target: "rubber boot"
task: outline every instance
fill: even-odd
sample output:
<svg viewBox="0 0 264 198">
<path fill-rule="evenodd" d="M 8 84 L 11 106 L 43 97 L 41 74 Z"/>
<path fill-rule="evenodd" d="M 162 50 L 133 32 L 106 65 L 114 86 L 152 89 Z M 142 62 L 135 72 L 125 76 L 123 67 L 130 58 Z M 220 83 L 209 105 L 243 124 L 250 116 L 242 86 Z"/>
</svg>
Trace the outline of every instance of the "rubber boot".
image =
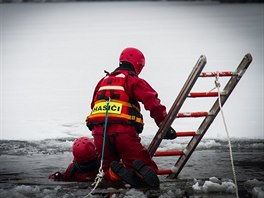
<svg viewBox="0 0 264 198">
<path fill-rule="evenodd" d="M 159 187 L 160 183 L 159 179 L 155 171 L 150 168 L 144 164 L 141 160 L 135 160 L 133 163 L 133 167 L 137 174 L 142 178 L 143 182 L 149 186 L 154 188 Z"/>
<path fill-rule="evenodd" d="M 140 178 L 136 175 L 134 171 L 129 169 L 126 169 L 121 162 L 113 161 L 112 163 L 111 161 L 110 167 L 112 171 L 113 172 L 123 181 L 128 184 L 132 186 L 130 187 L 134 187 L 136 188 L 140 187 L 142 182 Z"/>
</svg>

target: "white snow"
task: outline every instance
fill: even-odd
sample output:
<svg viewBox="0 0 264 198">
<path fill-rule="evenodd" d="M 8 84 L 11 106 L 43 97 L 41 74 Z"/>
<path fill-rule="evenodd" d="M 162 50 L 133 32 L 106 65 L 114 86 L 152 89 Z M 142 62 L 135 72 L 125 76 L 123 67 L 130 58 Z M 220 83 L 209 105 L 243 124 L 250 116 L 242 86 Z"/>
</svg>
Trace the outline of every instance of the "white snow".
<svg viewBox="0 0 264 198">
<path fill-rule="evenodd" d="M 125 197 L 130 198 L 135 198 L 133 197 L 142 198 L 147 198 L 147 197 L 144 193 L 140 191 L 135 189 L 133 189 L 129 190 L 129 191 L 125 193 Z"/>
<path fill-rule="evenodd" d="M 23 185 L 19 185 L 8 191 L 1 189 L 0 190 L 0 195 L 1 197 L 18 198 L 26 198 L 30 197 L 43 198 L 50 198 L 59 196 L 57 194 L 58 192 L 61 188 L 61 186 L 58 186 L 52 189 L 42 189 L 38 186 Z M 63 196 L 67 198 L 67 194 Z"/>
<path fill-rule="evenodd" d="M 234 194 L 235 192 L 235 184 L 231 181 L 222 181 L 217 178 L 213 177 L 212 177 L 208 179 L 210 180 L 204 182 L 202 186 L 201 184 L 200 186 L 199 181 L 196 181 L 196 182 L 192 187 L 194 191 L 194 192 L 199 193 L 204 193 L 217 192 L 221 192 Z"/>
<path fill-rule="evenodd" d="M 264 187 L 263 186 L 261 187 L 254 187 L 252 191 L 252 196 L 255 198 L 263 198 L 264 196 Z"/>
<path fill-rule="evenodd" d="M 0 189 L 0 196 L 3 197 L 17 198 L 34 197 L 56 197 L 60 196 L 60 192 L 63 192 L 63 188 L 59 185 L 52 188 L 45 188 L 41 189 L 40 186 L 24 185 L 18 185 L 8 191 L 4 190 L 5 189 Z M 194 184 L 192 188 L 194 192 L 194 196 L 199 195 L 210 195 L 210 193 L 222 193 L 222 197 L 230 195 L 235 194 L 235 187 L 234 183 L 230 180 L 226 179 L 221 180 L 215 177 L 211 177 L 209 180 L 202 182 L 199 180 L 194 180 Z M 263 181 L 259 181 L 256 179 L 246 181 L 244 185 L 249 188 L 248 189 L 253 198 L 262 198 L 264 194 L 264 190 Z M 144 193 L 140 191 L 135 189 L 131 189 L 125 193 L 125 197 L 138 198 L 143 198 L 148 197 Z M 175 196 L 181 197 L 183 192 L 180 190 L 174 189 L 177 191 L 173 192 L 170 190 L 160 195 L 160 198 L 165 198 Z M 70 197 L 77 193 L 73 190 L 73 194 L 64 194 L 63 197 Z"/>
<path fill-rule="evenodd" d="M 263 198 L 264 196 L 264 181 L 260 181 L 256 179 L 251 179 L 253 180 L 249 180 L 244 183 L 246 184 L 244 184 L 246 189 L 250 192 L 251 192 L 252 196 L 255 198 Z"/>
<path fill-rule="evenodd" d="M 215 177 L 211 177 L 211 178 L 203 183 L 200 181 L 195 179 L 194 181 L 195 183 L 192 187 L 195 193 L 200 194 L 213 193 L 220 192 L 230 194 L 235 194 L 235 185 L 232 180 L 227 179 L 223 179 L 221 180 Z M 256 179 L 252 179 L 245 182 L 244 185 L 248 192 L 255 198 L 260 198 L 264 197 L 264 182 Z"/>
<path fill-rule="evenodd" d="M 241 80 L 224 107 L 225 114 L 231 137 L 254 137 L 263 138 L 263 68 L 264 62 L 263 31 L 263 4 L 221 4 L 210 2 L 162 2 L 94 2 L 46 4 L 1 4 L 1 126 L 0 139 L 24 139 L 28 140 L 63 137 L 77 137 L 91 134 L 85 126 L 85 118 L 90 112 L 90 104 L 95 84 L 104 75 L 103 70 L 112 71 L 118 64 L 119 53 L 126 47 L 133 46 L 142 50 L 146 58 L 146 66 L 140 76 L 148 81 L 158 92 L 163 104 L 169 109 L 200 55 L 206 54 L 208 62 L 204 71 L 232 71 L 237 67 L 244 55 L 248 52 L 252 53 L 253 60 L 252 64 Z M 207 133 L 207 137 L 225 137 L 224 127 L 219 115 Z M 143 134 L 153 134 L 157 131 L 157 127 L 147 112 L 143 110 L 146 125 Z M 198 99 L 198 105 L 192 100 L 185 109 L 190 110 L 208 110 L 208 102 Z M 194 89 L 201 91 L 210 91 L 214 86 L 214 79 L 200 81 Z M 172 126 L 177 130 L 196 130 L 195 120 L 182 123 L 176 123 Z"/>
</svg>

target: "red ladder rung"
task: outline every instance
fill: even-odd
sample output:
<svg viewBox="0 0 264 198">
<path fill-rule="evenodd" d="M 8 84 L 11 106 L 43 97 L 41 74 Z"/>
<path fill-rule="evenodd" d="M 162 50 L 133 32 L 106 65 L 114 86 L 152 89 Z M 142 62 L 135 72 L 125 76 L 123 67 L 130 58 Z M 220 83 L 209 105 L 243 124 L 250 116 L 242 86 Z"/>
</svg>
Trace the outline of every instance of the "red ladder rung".
<svg viewBox="0 0 264 198">
<path fill-rule="evenodd" d="M 185 131 L 187 132 L 176 132 L 177 137 L 181 137 L 190 136 L 195 136 L 196 134 L 196 132 L 194 131 L 187 131 L 189 132 Z"/>
<path fill-rule="evenodd" d="M 175 150 L 177 151 L 156 151 L 154 155 L 155 157 L 168 156 L 175 156 L 184 155 L 184 152 L 180 150 Z"/>
<path fill-rule="evenodd" d="M 157 174 L 160 175 L 167 175 L 172 173 L 172 170 L 168 169 L 163 169 L 165 170 L 158 170 Z"/>
<path fill-rule="evenodd" d="M 189 93 L 188 97 L 192 98 L 199 97 L 217 97 L 218 96 L 218 92 L 193 92 Z"/>
<path fill-rule="evenodd" d="M 205 117 L 209 115 L 209 113 L 207 112 L 181 112 L 183 113 L 178 113 L 177 116 L 177 118 L 192 117 Z"/>
<path fill-rule="evenodd" d="M 218 75 L 221 77 L 228 77 L 233 76 L 238 74 L 236 73 L 231 71 L 228 71 L 224 72 L 202 72 L 200 75 L 200 77 L 214 77 Z"/>
</svg>

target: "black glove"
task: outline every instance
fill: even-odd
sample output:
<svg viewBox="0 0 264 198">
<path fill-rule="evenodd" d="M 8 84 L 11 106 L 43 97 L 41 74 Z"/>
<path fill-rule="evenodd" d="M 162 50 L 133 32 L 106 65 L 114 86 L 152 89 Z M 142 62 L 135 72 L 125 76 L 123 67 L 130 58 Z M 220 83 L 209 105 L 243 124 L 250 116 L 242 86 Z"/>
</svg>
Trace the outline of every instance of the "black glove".
<svg viewBox="0 0 264 198">
<path fill-rule="evenodd" d="M 172 140 L 176 138 L 177 137 L 176 132 L 172 127 L 170 127 L 165 136 L 163 139 Z"/>
<path fill-rule="evenodd" d="M 56 181 L 60 181 L 62 178 L 62 174 L 60 172 L 56 172 L 55 174 L 54 172 L 54 180 Z"/>
<path fill-rule="evenodd" d="M 91 132 L 93 129 L 93 124 L 86 122 L 86 125 Z"/>
</svg>

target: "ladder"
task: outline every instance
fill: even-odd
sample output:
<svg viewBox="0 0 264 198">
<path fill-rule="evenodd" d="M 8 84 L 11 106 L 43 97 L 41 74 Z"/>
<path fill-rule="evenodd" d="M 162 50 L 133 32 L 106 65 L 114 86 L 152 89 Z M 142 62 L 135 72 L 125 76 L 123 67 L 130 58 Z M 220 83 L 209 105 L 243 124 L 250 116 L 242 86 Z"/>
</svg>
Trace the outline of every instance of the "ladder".
<svg viewBox="0 0 264 198">
<path fill-rule="evenodd" d="M 252 61 L 252 56 L 248 52 L 244 57 L 235 71 L 235 72 L 230 71 L 226 72 L 202 72 L 203 69 L 206 63 L 206 58 L 204 55 L 200 56 L 200 57 L 188 78 L 178 96 L 174 102 L 167 116 L 147 149 L 152 157 L 169 156 L 179 156 L 178 159 L 172 168 L 165 170 L 159 170 L 158 175 L 168 175 L 169 178 L 176 178 L 179 174 L 183 168 L 210 126 L 216 117 L 220 110 L 220 107 L 224 105 L 230 95 L 249 66 Z M 190 136 L 192 137 L 186 147 L 183 151 L 179 150 L 173 151 L 156 151 L 166 133 L 175 119 L 180 118 L 192 118 L 195 117 L 205 117 L 196 131 L 176 132 L 177 137 L 183 137 Z M 223 90 L 220 94 L 220 96 L 218 92 L 190 92 L 198 78 L 204 78 L 206 77 L 230 77 Z M 187 98 L 200 98 L 203 97 L 217 97 L 209 112 L 187 112 L 183 113 L 179 112 L 180 109 Z M 220 97 L 220 101 L 221 106 L 219 105 L 218 96 Z"/>
</svg>

